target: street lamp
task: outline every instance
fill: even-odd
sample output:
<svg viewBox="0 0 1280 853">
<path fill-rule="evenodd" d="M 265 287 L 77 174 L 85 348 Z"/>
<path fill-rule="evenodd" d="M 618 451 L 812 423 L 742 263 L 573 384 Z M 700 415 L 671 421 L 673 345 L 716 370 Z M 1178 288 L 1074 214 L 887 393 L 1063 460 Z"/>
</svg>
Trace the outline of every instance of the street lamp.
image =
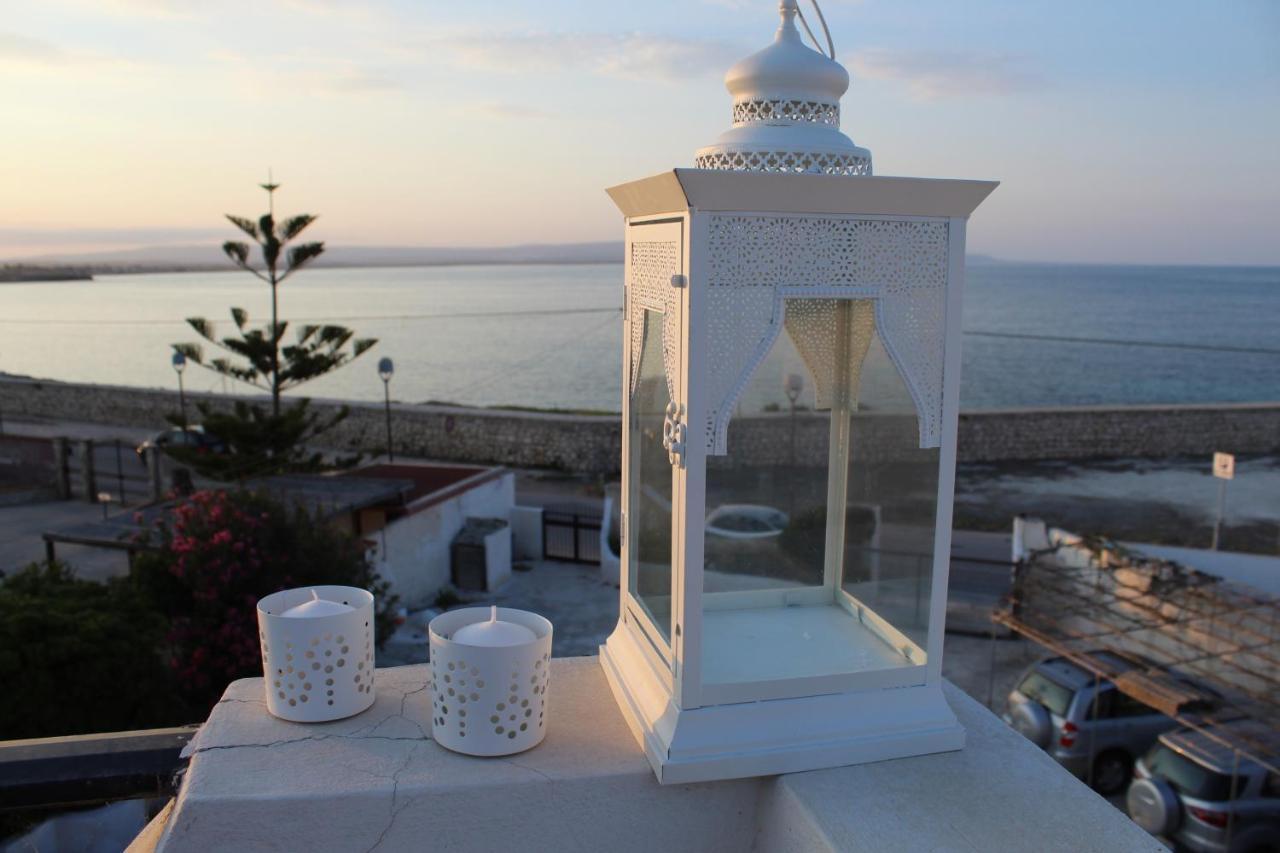
<svg viewBox="0 0 1280 853">
<path fill-rule="evenodd" d="M 182 419 L 182 425 L 184 432 L 188 429 L 188 425 L 183 378 L 183 373 L 187 364 L 187 358 L 181 351 L 175 351 L 172 356 L 171 363 L 173 368 L 177 375 L 179 387 L 181 415 Z"/>
<path fill-rule="evenodd" d="M 797 403 L 804 387 L 804 380 L 802 375 L 798 373 L 789 373 L 784 380 L 784 391 L 790 404 L 790 464 L 794 469 L 796 462 L 796 419 Z M 790 498 L 791 509 L 794 513 L 795 501 L 795 485 L 793 481 Z"/>
<path fill-rule="evenodd" d="M 378 374 L 384 384 L 384 404 L 386 427 L 387 449 L 388 461 L 394 461 L 389 390 L 389 383 L 394 373 L 394 365 L 392 359 L 388 357 L 382 357 L 378 363 Z"/>
</svg>

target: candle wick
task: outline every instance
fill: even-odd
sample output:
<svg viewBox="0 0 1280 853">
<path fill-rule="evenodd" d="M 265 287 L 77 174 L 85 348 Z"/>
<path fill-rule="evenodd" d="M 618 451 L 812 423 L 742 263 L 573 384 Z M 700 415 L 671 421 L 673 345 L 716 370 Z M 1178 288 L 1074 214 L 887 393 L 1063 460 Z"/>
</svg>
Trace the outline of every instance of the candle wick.
<svg viewBox="0 0 1280 853">
<path fill-rule="evenodd" d="M 319 601 L 318 593 L 312 588 L 310 590 L 313 601 Z"/>
<path fill-rule="evenodd" d="M 493 605 L 491 608 L 491 617 L 489 621 L 492 623 L 496 623 L 497 619 L 497 606 Z"/>
</svg>

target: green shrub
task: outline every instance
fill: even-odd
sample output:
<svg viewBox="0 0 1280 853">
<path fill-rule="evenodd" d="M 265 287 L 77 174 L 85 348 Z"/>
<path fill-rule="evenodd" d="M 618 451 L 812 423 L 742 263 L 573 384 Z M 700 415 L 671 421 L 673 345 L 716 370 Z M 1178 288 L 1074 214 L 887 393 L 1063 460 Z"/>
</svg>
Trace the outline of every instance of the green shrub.
<svg viewBox="0 0 1280 853">
<path fill-rule="evenodd" d="M 778 545 L 781 550 L 803 565 L 821 565 L 825 553 L 826 535 L 826 506 L 821 506 L 796 514 L 778 537 Z M 845 535 L 846 546 L 869 544 L 877 528 L 874 511 L 865 507 L 849 506 L 846 510 Z"/>
<path fill-rule="evenodd" d="M 301 506 L 286 506 L 261 493 L 217 490 L 196 492 L 138 543 L 147 547 L 134 561 L 131 573 L 135 586 L 168 621 L 164 639 L 170 666 L 184 699 L 207 710 L 233 679 L 262 675 L 256 606 L 262 597 L 285 588 L 342 584 L 370 590 L 376 596 L 377 640 L 381 644 L 394 628 L 389 615 L 395 602 L 366 559 L 364 544 L 355 536 L 313 516 Z"/>
<path fill-rule="evenodd" d="M 164 621 L 123 579 L 101 583 L 79 580 L 63 564 L 34 564 L 0 582 L 0 730 L 0 739 L 42 737 L 155 727 L 182 723 L 193 719 L 173 692 L 172 681 L 158 651 L 164 636 Z"/>
</svg>

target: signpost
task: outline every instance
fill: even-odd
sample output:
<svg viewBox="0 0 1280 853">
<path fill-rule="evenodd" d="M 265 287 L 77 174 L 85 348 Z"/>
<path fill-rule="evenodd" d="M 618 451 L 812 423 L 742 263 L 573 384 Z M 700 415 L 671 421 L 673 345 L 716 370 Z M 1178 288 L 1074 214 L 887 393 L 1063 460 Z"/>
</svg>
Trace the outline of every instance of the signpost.
<svg viewBox="0 0 1280 853">
<path fill-rule="evenodd" d="M 1220 452 L 1215 452 L 1213 459 L 1213 477 L 1220 479 L 1217 512 L 1213 533 L 1211 549 L 1216 551 L 1219 547 L 1221 530 L 1225 504 L 1226 483 L 1234 478 L 1234 455 Z"/>
</svg>

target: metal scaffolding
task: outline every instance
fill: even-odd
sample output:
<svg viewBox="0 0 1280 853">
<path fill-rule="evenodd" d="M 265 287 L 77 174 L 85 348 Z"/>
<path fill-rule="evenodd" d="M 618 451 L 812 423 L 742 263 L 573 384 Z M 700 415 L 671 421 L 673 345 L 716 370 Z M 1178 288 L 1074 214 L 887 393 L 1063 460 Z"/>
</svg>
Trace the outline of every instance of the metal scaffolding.
<svg viewBox="0 0 1280 853">
<path fill-rule="evenodd" d="M 1170 561 L 1141 556 L 1104 539 L 1071 537 L 1016 564 L 1012 592 L 993 615 L 993 620 L 1069 659 L 1099 677 L 1112 681 L 1118 689 L 1274 772 L 1280 773 L 1280 599 Z"/>
</svg>

